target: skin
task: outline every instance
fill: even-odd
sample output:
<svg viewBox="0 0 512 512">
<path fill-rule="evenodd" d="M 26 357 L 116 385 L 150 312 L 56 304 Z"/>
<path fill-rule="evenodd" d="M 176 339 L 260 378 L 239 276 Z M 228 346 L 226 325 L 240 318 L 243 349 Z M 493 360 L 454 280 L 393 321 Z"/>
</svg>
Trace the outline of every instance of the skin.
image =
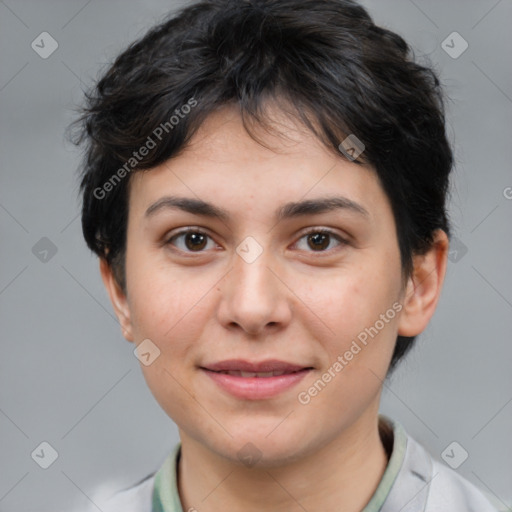
<svg viewBox="0 0 512 512">
<path fill-rule="evenodd" d="M 435 310 L 445 274 L 448 242 L 445 232 L 438 231 L 431 251 L 415 258 L 413 275 L 403 280 L 394 219 L 389 202 L 373 170 L 335 156 L 308 131 L 276 109 L 268 111 L 282 135 L 255 130 L 268 149 L 251 138 L 243 128 L 239 114 L 229 106 L 210 116 L 180 155 L 147 172 L 133 174 L 130 184 L 126 258 L 127 294 L 122 293 L 104 259 L 100 261 L 101 274 L 126 339 L 138 344 L 148 337 L 162 352 L 150 366 L 140 365 L 147 383 L 160 405 L 178 426 L 183 449 L 178 470 L 178 487 L 184 511 L 192 507 L 203 512 L 231 510 L 258 511 L 333 510 L 359 511 L 368 503 L 378 485 L 388 461 L 378 430 L 378 411 L 381 392 L 398 334 L 413 336 L 423 331 Z M 198 368 L 203 364 L 234 358 L 259 361 L 269 358 L 315 367 L 297 386 L 273 398 L 262 400 L 241 400 L 226 393 Z M 305 406 L 297 400 L 298 393 L 308 389 L 350 346 L 359 333 L 374 323 L 397 301 L 403 309 Z M 273 213 L 286 202 L 340 195 L 360 204 L 369 214 L 362 215 L 347 209 L 277 221 Z M 164 207 L 148 218 L 144 215 L 149 206 L 166 195 L 199 198 L 228 210 L 231 219 L 223 221 Z M 264 252 L 249 264 L 235 250 L 248 235 L 255 239 Z M 198 252 L 185 236 L 168 240 L 187 225 L 209 233 Z M 236 455 L 248 441 L 258 448 L 262 458 L 251 468 L 244 466 Z M 347 241 L 342 244 L 332 237 L 323 244 L 308 240 L 305 230 L 328 228 Z"/>
</svg>

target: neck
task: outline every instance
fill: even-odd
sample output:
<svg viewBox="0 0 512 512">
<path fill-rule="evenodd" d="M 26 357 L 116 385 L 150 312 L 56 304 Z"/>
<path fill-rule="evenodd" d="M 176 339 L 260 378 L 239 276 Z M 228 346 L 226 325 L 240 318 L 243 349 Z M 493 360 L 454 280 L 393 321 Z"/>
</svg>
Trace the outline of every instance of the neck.
<svg viewBox="0 0 512 512">
<path fill-rule="evenodd" d="M 295 510 L 342 510 L 346 512 L 360 512 L 370 500 L 380 481 L 388 462 L 388 457 L 379 435 L 377 414 L 361 417 L 337 437 L 310 455 L 286 465 L 248 468 L 219 455 L 180 431 L 182 446 L 178 470 L 178 487 L 184 511 L 218 512 L 226 510 L 243 510 L 247 512 L 266 510 L 277 512 Z"/>
</svg>

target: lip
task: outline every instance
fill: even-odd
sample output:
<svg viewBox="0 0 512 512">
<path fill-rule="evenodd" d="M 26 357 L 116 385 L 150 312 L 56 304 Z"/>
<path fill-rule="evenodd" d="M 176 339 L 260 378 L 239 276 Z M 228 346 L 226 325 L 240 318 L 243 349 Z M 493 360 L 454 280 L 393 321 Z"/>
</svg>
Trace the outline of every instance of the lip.
<svg viewBox="0 0 512 512">
<path fill-rule="evenodd" d="M 250 400 L 260 400 L 275 397 L 299 383 L 313 368 L 277 360 L 267 360 L 259 362 L 251 362 L 239 359 L 237 360 L 228 360 L 210 364 L 200 367 L 201 371 L 214 381 L 219 387 L 236 398 Z M 222 371 L 261 372 L 285 372 L 281 375 L 260 377 L 245 377 L 220 373 Z"/>
</svg>

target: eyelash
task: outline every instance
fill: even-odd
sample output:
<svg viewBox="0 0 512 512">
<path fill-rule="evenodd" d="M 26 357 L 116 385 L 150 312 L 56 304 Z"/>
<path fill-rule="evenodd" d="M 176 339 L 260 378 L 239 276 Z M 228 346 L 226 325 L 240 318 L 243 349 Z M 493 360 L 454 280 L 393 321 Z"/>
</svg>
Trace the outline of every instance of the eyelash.
<svg viewBox="0 0 512 512">
<path fill-rule="evenodd" d="M 319 234 L 328 235 L 333 238 L 339 243 L 338 247 L 348 245 L 348 241 L 332 230 L 325 228 L 313 228 L 303 233 L 299 238 L 298 241 L 312 234 Z M 165 245 L 174 245 L 172 242 L 178 238 L 191 233 L 203 235 L 213 240 L 211 236 L 205 231 L 200 228 L 188 227 L 172 235 L 165 243 Z M 187 254 L 200 254 L 204 252 L 204 250 L 196 251 L 184 251 L 180 249 L 175 249 L 179 252 Z M 306 251 L 311 253 L 320 255 L 322 254 L 329 253 L 333 250 L 331 249 L 315 251 Z"/>
</svg>

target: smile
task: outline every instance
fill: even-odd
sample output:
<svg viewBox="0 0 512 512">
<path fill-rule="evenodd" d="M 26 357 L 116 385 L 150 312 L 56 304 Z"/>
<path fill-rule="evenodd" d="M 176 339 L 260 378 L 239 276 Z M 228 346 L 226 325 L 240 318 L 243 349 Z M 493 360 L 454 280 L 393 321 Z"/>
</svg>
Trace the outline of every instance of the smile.
<svg viewBox="0 0 512 512">
<path fill-rule="evenodd" d="M 299 383 L 313 368 L 274 360 L 254 363 L 243 360 L 229 360 L 200 367 L 201 371 L 205 374 L 223 391 L 238 399 L 251 400 L 261 400 L 275 397 L 283 393 Z"/>
<path fill-rule="evenodd" d="M 230 371 L 220 371 L 216 373 L 218 373 L 247 378 L 257 377 L 258 378 L 264 378 L 280 376 L 286 373 L 285 371 L 281 371 L 259 372 L 252 372 L 237 370 L 232 370 Z M 294 373 L 296 372 L 291 372 Z"/>
</svg>

